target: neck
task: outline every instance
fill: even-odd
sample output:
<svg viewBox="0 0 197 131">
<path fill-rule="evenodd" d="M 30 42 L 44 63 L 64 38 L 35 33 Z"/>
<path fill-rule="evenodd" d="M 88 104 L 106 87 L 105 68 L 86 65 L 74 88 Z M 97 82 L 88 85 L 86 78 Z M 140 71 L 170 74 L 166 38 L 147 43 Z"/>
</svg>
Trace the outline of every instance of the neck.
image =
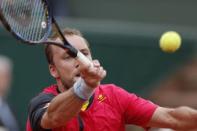
<svg viewBox="0 0 197 131">
<path fill-rule="evenodd" d="M 58 84 L 57 82 L 58 90 L 61 92 L 63 92 L 67 90 L 67 88 L 66 90 L 62 84 Z"/>
<path fill-rule="evenodd" d="M 61 92 L 67 91 L 69 88 L 64 86 L 62 82 L 59 80 L 55 81 L 57 82 L 58 90 Z"/>
</svg>

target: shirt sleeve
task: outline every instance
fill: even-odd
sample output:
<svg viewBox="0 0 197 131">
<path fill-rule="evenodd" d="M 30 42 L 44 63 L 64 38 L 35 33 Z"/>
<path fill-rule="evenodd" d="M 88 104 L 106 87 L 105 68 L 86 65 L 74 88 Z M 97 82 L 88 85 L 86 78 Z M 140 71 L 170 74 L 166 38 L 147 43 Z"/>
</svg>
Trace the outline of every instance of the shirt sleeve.
<svg viewBox="0 0 197 131">
<path fill-rule="evenodd" d="M 150 101 L 144 99 L 136 96 L 137 95 L 131 94 L 130 93 L 129 99 L 131 100 L 128 105 L 127 109 L 125 113 L 126 118 L 126 122 L 130 124 L 131 123 L 141 126 L 145 128 L 152 117 L 153 114 L 158 106 L 154 104 Z"/>
<path fill-rule="evenodd" d="M 46 106 L 55 96 L 52 94 L 48 94 L 42 93 L 40 94 L 31 100 L 30 105 L 29 103 L 28 114 L 30 123 L 32 130 L 33 131 L 52 131 L 49 129 L 43 129 L 40 125 L 41 119 L 47 108 Z"/>
<path fill-rule="evenodd" d="M 118 103 L 120 111 L 123 113 L 124 119 L 126 124 L 133 124 L 146 128 L 146 126 L 151 118 L 154 112 L 158 106 L 151 102 L 151 101 L 143 99 L 144 98 L 139 97 L 134 94 L 128 92 L 123 89 L 118 87 L 115 92 L 115 93 Z"/>
</svg>

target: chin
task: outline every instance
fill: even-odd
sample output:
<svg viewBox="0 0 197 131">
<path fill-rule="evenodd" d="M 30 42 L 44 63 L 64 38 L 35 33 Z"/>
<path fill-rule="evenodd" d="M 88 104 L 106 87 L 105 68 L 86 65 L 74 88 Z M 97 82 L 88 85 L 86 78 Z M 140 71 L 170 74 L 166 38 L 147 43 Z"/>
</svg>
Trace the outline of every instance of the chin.
<svg viewBox="0 0 197 131">
<path fill-rule="evenodd" d="M 75 77 L 74 79 L 74 83 L 75 82 L 81 77 Z"/>
</svg>

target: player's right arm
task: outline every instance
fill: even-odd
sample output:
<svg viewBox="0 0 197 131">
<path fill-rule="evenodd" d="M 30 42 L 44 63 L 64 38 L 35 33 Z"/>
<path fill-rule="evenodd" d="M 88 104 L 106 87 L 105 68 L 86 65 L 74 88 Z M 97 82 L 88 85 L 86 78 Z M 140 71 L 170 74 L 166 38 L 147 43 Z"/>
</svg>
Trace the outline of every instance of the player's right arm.
<svg viewBox="0 0 197 131">
<path fill-rule="evenodd" d="M 45 129 L 49 129 L 56 128 L 62 126 L 71 119 L 78 114 L 84 102 L 84 100 L 80 98 L 80 95 L 75 92 L 78 92 L 74 89 L 76 88 L 71 88 L 66 91 L 58 95 L 54 98 L 52 99 L 50 103 L 45 106 L 46 110 L 43 115 L 40 121 L 40 126 Z M 98 61 L 93 61 L 93 66 L 81 72 L 81 77 L 83 78 L 85 86 L 83 87 L 88 87 L 88 92 L 91 87 L 92 89 L 92 91 L 97 87 L 102 79 L 106 76 L 106 72 L 103 68 L 99 63 Z M 81 93 L 84 94 L 85 92 Z M 75 83 L 74 87 L 76 85 Z"/>
<path fill-rule="evenodd" d="M 31 129 L 33 130 L 31 131 L 45 131 L 47 129 L 57 128 L 57 127 L 61 126 L 78 113 L 84 101 L 74 94 L 73 87 L 65 92 L 62 93 L 56 96 L 50 93 L 41 93 L 33 99 L 32 100 L 30 103 L 29 108 L 29 113 L 28 115 Z"/>
<path fill-rule="evenodd" d="M 41 127 L 46 129 L 50 129 L 61 126 L 65 125 L 65 123 L 73 117 L 79 112 L 84 101 L 77 96 L 75 94 L 73 88 L 70 88 L 69 90 L 60 94 L 53 99 L 48 106 L 46 111 L 43 115 L 41 121 Z"/>
</svg>

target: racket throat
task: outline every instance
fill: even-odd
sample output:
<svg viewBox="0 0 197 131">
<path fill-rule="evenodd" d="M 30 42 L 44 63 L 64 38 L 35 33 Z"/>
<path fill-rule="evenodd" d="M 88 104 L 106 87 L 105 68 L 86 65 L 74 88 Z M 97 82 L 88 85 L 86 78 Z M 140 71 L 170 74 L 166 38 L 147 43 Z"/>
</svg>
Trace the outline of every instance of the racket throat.
<svg viewBox="0 0 197 131">
<path fill-rule="evenodd" d="M 66 52 L 71 56 L 71 57 L 76 58 L 78 53 L 78 50 L 74 49 L 76 48 L 66 47 L 70 49 Z"/>
<path fill-rule="evenodd" d="M 61 31 L 59 27 L 58 29 L 58 25 L 56 19 L 53 17 L 52 16 L 52 21 L 54 25 L 53 24 L 53 29 L 55 29 L 56 33 L 58 33 L 60 37 L 60 38 L 63 42 L 64 43 L 64 47 L 68 49 L 68 52 L 67 53 L 72 57 L 76 58 L 78 53 L 78 50 L 74 48 L 71 46 L 70 45 L 68 41 L 66 39 L 64 35 Z"/>
</svg>

